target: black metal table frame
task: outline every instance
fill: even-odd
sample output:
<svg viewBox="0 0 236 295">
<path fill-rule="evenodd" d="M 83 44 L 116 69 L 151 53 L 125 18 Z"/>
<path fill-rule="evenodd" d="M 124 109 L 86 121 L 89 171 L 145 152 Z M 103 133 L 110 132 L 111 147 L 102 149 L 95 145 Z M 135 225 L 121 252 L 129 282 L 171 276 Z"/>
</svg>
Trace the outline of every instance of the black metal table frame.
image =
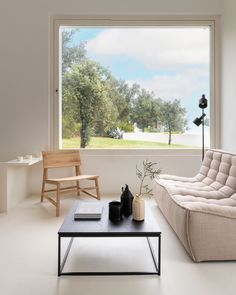
<svg viewBox="0 0 236 295">
<path fill-rule="evenodd" d="M 137 235 L 138 236 L 130 235 L 131 236 L 125 235 L 107 235 L 105 236 L 99 235 L 87 236 L 89 235 L 83 236 L 79 236 L 75 234 L 58 234 L 58 276 L 64 275 L 77 276 L 107 276 L 130 275 L 161 275 L 161 233 L 153 234 L 154 233 L 151 234 L 146 236 L 142 235 L 143 236 Z M 156 271 L 151 272 L 149 271 L 132 271 L 106 272 L 91 272 L 93 271 L 87 272 L 82 272 L 84 271 L 76 272 L 63 272 L 63 270 L 73 242 L 73 239 L 76 237 L 112 237 L 146 237 L 151 254 L 152 258 L 155 268 Z M 63 259 L 61 261 L 61 238 L 64 238 L 62 237 L 71 238 L 64 255 Z M 156 256 L 153 249 L 150 239 L 150 237 L 154 237 L 158 238 L 158 261 L 156 260 Z"/>
</svg>

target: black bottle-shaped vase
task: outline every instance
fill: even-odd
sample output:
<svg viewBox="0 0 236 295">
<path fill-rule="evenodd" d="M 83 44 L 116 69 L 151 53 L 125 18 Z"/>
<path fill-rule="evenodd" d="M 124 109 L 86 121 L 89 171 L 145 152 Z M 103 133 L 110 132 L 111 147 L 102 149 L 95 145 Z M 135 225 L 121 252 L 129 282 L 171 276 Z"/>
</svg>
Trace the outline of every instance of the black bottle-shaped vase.
<svg viewBox="0 0 236 295">
<path fill-rule="evenodd" d="M 123 215 L 127 217 L 131 215 L 132 213 L 132 206 L 133 198 L 134 198 L 132 194 L 129 189 L 128 185 L 126 183 L 125 190 L 122 186 L 122 192 L 121 199 Z"/>
</svg>

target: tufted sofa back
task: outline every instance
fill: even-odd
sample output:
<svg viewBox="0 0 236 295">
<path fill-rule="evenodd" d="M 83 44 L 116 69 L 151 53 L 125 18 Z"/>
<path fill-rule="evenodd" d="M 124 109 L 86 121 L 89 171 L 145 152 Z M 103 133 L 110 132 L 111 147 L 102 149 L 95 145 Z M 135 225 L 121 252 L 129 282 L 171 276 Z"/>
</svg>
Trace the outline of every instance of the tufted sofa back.
<svg viewBox="0 0 236 295">
<path fill-rule="evenodd" d="M 219 150 L 213 150 L 211 149 L 206 152 L 201 168 L 199 172 L 196 177 L 197 180 L 213 188 L 214 189 L 219 191 L 225 195 L 225 197 L 229 197 L 236 192 L 236 155 L 232 154 Z"/>
</svg>

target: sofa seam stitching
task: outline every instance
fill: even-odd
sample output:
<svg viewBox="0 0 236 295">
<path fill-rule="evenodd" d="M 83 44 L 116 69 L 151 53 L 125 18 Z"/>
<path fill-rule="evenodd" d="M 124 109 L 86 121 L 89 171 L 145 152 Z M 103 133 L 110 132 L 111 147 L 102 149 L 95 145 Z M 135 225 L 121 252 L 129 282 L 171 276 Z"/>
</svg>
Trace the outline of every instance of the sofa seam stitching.
<svg viewBox="0 0 236 295">
<path fill-rule="evenodd" d="M 222 213 L 222 215 L 220 214 L 210 212 L 206 212 L 198 210 L 190 209 L 185 209 L 192 212 L 197 213 L 208 215 L 212 215 L 214 216 L 221 217 L 229 219 L 236 219 L 236 217 L 223 215 Z M 231 207 L 230 205 L 229 207 Z"/>
<path fill-rule="evenodd" d="M 190 210 L 186 209 L 186 226 L 187 240 L 188 242 L 191 255 L 193 258 L 195 262 L 196 260 L 196 259 L 191 243 L 190 239 L 189 226 L 190 214 Z"/>
</svg>

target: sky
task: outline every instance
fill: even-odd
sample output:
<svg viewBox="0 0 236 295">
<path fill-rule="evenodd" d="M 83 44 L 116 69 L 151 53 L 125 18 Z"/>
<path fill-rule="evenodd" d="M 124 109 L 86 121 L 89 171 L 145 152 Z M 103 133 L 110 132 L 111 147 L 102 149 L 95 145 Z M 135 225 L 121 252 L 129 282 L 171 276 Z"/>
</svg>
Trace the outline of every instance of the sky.
<svg viewBox="0 0 236 295">
<path fill-rule="evenodd" d="M 109 69 L 116 78 L 126 80 L 128 84 L 137 83 L 144 88 L 155 93 L 156 97 L 166 100 L 180 99 L 182 106 L 186 108 L 189 131 L 187 132 L 201 133 L 201 128 L 195 126 L 192 122 L 196 117 L 201 115 L 201 111 L 198 106 L 198 101 L 203 93 L 209 99 L 209 47 L 210 31 L 209 27 L 131 27 L 113 27 L 91 28 L 81 28 L 74 38 L 73 45 L 78 45 L 82 42 L 86 42 L 87 56 Z M 209 119 L 209 106 L 206 112 Z"/>
</svg>

